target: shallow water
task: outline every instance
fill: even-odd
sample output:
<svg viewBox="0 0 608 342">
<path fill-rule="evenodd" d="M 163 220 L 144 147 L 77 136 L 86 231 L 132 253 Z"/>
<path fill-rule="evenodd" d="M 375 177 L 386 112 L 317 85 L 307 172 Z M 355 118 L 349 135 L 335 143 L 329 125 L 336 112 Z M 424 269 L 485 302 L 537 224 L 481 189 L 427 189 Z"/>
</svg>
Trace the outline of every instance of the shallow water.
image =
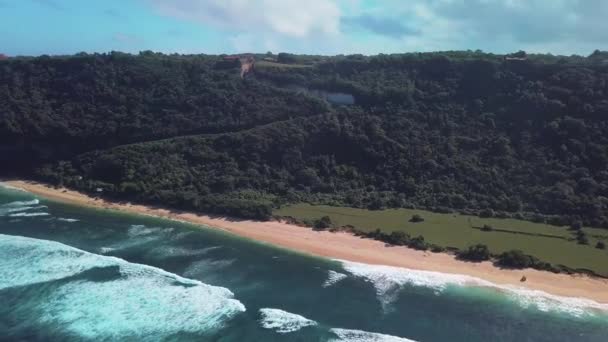
<svg viewBox="0 0 608 342">
<path fill-rule="evenodd" d="M 442 274 L 319 259 L 238 238 L 217 231 L 171 221 L 53 203 L 27 193 L 0 188 L 0 302 L 0 340 L 57 341 L 141 340 L 200 341 L 568 341 L 605 341 L 608 334 L 608 316 L 593 302 L 547 296 L 537 292 L 484 287 L 485 283 L 465 277 L 447 276 Z M 473 282 L 480 286 L 466 286 Z"/>
</svg>

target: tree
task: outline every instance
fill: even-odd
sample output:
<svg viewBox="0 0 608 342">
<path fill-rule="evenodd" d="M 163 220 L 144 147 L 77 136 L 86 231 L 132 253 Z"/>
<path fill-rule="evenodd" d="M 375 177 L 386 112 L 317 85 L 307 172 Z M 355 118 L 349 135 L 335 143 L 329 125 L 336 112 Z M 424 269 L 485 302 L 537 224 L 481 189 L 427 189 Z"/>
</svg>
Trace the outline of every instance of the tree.
<svg viewBox="0 0 608 342">
<path fill-rule="evenodd" d="M 486 232 L 493 231 L 493 227 L 491 225 L 485 224 L 484 224 L 482 228 L 481 229 L 481 230 Z"/>
<path fill-rule="evenodd" d="M 296 57 L 294 55 L 287 53 L 282 52 L 278 54 L 277 59 L 277 60 L 279 63 L 290 64 L 296 63 L 297 61 Z"/>
<path fill-rule="evenodd" d="M 491 256 L 491 254 L 487 246 L 482 244 L 475 244 L 477 245 L 470 246 L 465 250 L 458 253 L 458 258 L 465 260 L 478 262 L 482 261 L 489 260 Z"/>
</svg>

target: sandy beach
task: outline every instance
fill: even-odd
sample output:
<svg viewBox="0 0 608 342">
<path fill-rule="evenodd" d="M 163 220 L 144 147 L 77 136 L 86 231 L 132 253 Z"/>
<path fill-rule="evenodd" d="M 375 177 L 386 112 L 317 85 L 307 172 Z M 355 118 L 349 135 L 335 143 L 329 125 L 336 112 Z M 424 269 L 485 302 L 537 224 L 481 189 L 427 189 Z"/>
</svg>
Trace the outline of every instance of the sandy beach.
<svg viewBox="0 0 608 342">
<path fill-rule="evenodd" d="M 311 229 L 274 221 L 264 222 L 218 218 L 190 213 L 180 212 L 134 204 L 115 203 L 93 198 L 75 191 L 59 188 L 53 188 L 41 183 L 17 180 L 3 181 L 3 184 L 21 189 L 52 200 L 74 204 L 129 212 L 188 222 L 222 230 L 239 236 L 317 256 L 378 265 L 385 265 L 437 272 L 473 276 L 500 285 L 508 285 L 543 291 L 553 295 L 591 299 L 600 303 L 608 303 L 608 280 L 581 275 L 558 274 L 530 269 L 520 270 L 506 270 L 495 267 L 490 262 L 470 263 L 457 260 L 451 255 L 443 253 L 434 253 L 418 251 L 404 247 L 388 247 L 382 242 L 357 237 L 349 233 L 341 232 L 315 231 Z M 520 279 L 525 275 L 528 281 L 521 283 Z"/>
</svg>

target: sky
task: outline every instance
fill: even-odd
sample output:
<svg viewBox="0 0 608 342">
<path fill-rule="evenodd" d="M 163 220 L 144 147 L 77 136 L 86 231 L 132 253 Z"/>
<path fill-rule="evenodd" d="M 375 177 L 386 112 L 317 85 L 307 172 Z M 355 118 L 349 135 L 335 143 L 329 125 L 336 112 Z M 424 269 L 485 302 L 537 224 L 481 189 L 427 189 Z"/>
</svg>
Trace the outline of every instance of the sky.
<svg viewBox="0 0 608 342">
<path fill-rule="evenodd" d="M 595 49 L 608 50 L 608 0 L 279 0 L 0 0 L 0 52 L 11 56 L 20 55 L 63 54 L 120 51 L 136 53 L 145 50 L 185 54 L 196 53 L 285 52 L 327 55 L 360 53 L 367 54 L 479 49 L 487 52 L 506 53 L 521 50 L 538 53 L 590 55 Z"/>
</svg>

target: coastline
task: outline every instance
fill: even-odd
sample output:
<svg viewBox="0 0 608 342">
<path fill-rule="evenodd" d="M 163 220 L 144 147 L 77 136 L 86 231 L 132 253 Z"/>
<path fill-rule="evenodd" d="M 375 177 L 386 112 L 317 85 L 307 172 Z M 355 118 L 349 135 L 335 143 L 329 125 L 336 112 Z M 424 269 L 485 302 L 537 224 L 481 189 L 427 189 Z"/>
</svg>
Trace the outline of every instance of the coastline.
<svg viewBox="0 0 608 342">
<path fill-rule="evenodd" d="M 18 188 L 55 201 L 84 206 L 109 209 L 182 221 L 217 229 L 243 237 L 312 255 L 366 264 L 391 266 L 423 271 L 429 271 L 455 275 L 463 275 L 480 279 L 500 286 L 542 291 L 552 295 L 589 299 L 604 304 L 608 304 L 608 280 L 581 275 L 556 274 L 532 269 L 518 270 L 508 270 L 497 268 L 489 262 L 475 263 L 460 261 L 450 254 L 425 252 L 397 246 L 389 247 L 379 241 L 360 238 L 345 232 L 315 231 L 311 229 L 274 221 L 262 222 L 247 220 L 234 220 L 141 205 L 126 203 L 117 203 L 91 197 L 75 191 L 62 188 L 54 188 L 41 183 L 18 180 L 0 181 L 0 182 L 14 188 Z M 524 274 L 528 280 L 524 283 L 519 281 Z"/>
</svg>

